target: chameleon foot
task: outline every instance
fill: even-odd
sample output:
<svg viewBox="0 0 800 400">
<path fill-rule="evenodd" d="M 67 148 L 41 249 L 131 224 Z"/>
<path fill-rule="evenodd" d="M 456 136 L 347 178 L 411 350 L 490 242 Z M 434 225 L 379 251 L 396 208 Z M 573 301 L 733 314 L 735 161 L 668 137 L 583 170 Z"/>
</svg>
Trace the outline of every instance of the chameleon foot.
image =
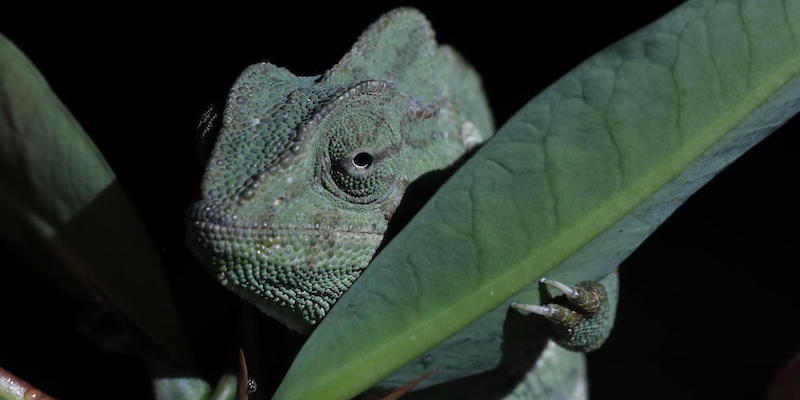
<svg viewBox="0 0 800 400">
<path fill-rule="evenodd" d="M 581 282 L 572 286 L 553 280 L 542 278 L 539 283 L 553 288 L 564 294 L 543 305 L 532 305 L 516 303 L 511 303 L 513 308 L 542 316 L 549 320 L 554 328 L 554 340 L 561 346 L 574 351 L 589 352 L 597 349 L 602 345 L 610 333 L 613 323 L 614 315 L 605 286 L 601 283 L 589 281 Z"/>
</svg>

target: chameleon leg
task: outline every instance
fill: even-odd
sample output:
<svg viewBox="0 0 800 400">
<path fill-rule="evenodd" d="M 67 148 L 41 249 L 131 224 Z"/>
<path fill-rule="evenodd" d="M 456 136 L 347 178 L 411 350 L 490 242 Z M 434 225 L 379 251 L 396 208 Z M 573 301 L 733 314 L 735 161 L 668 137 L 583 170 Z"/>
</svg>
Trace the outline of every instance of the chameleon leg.
<svg viewBox="0 0 800 400">
<path fill-rule="evenodd" d="M 601 346 L 609 335 L 614 321 L 616 300 L 617 274 L 611 274 L 600 282 L 586 281 L 570 286 L 563 283 L 545 278 L 540 279 L 541 289 L 552 288 L 563 294 L 556 297 L 542 305 L 533 305 L 513 303 L 511 307 L 545 317 L 551 322 L 554 329 L 554 340 L 564 348 L 575 351 L 586 352 L 595 350 Z"/>
</svg>

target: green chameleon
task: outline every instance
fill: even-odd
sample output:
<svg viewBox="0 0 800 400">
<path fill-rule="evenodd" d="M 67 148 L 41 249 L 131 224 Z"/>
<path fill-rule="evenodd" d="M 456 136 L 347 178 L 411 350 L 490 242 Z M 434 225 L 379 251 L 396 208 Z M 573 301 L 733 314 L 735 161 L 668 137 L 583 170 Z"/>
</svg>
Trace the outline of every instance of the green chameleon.
<svg viewBox="0 0 800 400">
<path fill-rule="evenodd" d="M 446 168 L 491 136 L 494 130 L 491 115 L 477 74 L 452 48 L 437 45 L 430 25 L 422 14 L 412 9 L 398 9 L 386 14 L 368 28 L 339 63 L 321 76 L 301 77 L 266 62 L 248 67 L 233 85 L 221 118 L 209 113 L 203 120 L 206 132 L 218 130 L 203 179 L 200 198 L 189 210 L 189 243 L 196 255 L 223 285 L 294 330 L 307 334 L 365 269 L 384 239 L 384 233 L 409 184 L 429 172 Z M 599 348 L 612 328 L 617 285 L 614 275 L 605 283 L 584 282 L 571 287 L 545 278 L 541 283 L 564 294 L 543 305 L 512 304 L 515 309 L 544 316 L 553 323 L 553 339 L 563 347 L 581 353 Z M 578 371 L 575 362 L 561 369 L 545 347 L 534 366 L 526 366 L 522 381 L 511 395 L 524 398 L 562 393 L 565 398 L 583 393 L 578 380 L 555 390 L 536 382 L 547 380 L 538 371 Z"/>
</svg>

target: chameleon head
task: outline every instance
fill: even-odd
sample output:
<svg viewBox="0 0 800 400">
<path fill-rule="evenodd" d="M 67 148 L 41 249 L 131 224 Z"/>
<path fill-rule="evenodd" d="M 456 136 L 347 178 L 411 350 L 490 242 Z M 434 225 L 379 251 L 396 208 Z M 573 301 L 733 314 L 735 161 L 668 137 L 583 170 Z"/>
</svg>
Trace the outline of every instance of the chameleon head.
<svg viewBox="0 0 800 400">
<path fill-rule="evenodd" d="M 240 84 L 234 88 L 224 117 L 222 129 L 203 182 L 202 198 L 191 210 L 190 231 L 194 250 L 213 270 L 221 281 L 288 325 L 301 330 L 321 318 L 340 295 L 350 286 L 370 260 L 381 241 L 389 218 L 398 204 L 407 183 L 407 161 L 403 156 L 402 130 L 411 128 L 407 120 L 412 116 L 408 101 L 384 81 L 367 80 L 340 91 L 315 88 L 296 88 L 288 93 L 285 101 L 267 108 L 247 105 L 259 97 L 257 93 L 242 93 Z M 270 66 L 252 67 L 256 71 Z"/>
<path fill-rule="evenodd" d="M 436 66 L 444 62 L 459 62 L 439 49 L 423 16 L 414 10 L 398 10 L 388 14 L 370 27 L 339 64 L 320 77 L 297 77 L 286 70 L 264 62 L 245 69 L 229 93 L 217 139 L 204 174 L 200 199 L 190 208 L 188 225 L 190 246 L 202 262 L 224 285 L 292 328 L 304 332 L 322 318 L 368 264 L 382 240 L 386 227 L 408 184 L 422 173 L 448 165 L 483 138 L 474 126 L 490 126 L 483 133 L 491 132 L 489 116 L 475 123 L 465 120 Z M 478 84 L 468 98 L 481 104 L 464 104 L 465 109 L 486 109 Z M 453 80 L 477 83 L 476 76 L 453 76 Z M 461 67 L 449 66 L 454 71 L 467 71 Z M 408 38 L 398 43 L 394 37 Z"/>
</svg>

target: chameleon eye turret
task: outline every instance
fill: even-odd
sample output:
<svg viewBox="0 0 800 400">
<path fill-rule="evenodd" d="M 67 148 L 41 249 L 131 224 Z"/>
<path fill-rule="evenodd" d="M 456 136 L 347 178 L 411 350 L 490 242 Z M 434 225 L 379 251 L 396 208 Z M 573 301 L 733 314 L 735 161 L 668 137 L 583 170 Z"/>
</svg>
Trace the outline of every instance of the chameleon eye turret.
<svg viewBox="0 0 800 400">
<path fill-rule="evenodd" d="M 494 133 L 491 117 L 477 74 L 450 47 L 437 45 L 427 19 L 414 9 L 399 9 L 386 14 L 368 28 L 339 63 L 320 76 L 299 77 L 284 69 L 265 62 L 248 67 L 239 77 L 230 92 L 221 118 L 212 119 L 210 114 L 204 118 L 204 139 L 216 135 L 203 179 L 199 200 L 189 209 L 188 243 L 201 262 L 222 284 L 295 330 L 306 332 L 321 319 L 370 262 L 409 183 L 427 172 L 446 167 Z"/>
</svg>

